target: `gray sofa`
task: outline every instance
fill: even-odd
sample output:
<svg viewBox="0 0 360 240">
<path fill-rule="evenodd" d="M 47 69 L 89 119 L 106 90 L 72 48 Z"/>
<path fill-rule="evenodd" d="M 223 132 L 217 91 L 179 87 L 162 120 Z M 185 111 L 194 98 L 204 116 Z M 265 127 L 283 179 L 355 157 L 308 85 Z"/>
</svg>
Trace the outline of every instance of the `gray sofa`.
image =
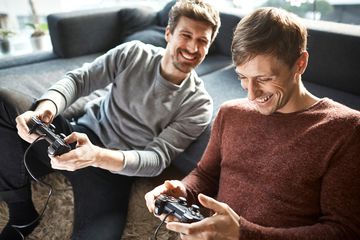
<svg viewBox="0 0 360 240">
<path fill-rule="evenodd" d="M 89 62 L 106 51 L 125 41 L 138 40 L 160 46 L 165 46 L 164 35 L 168 12 L 173 2 L 171 2 L 158 12 L 140 8 L 112 9 L 74 12 L 48 15 L 48 21 L 50 34 L 54 52 L 38 54 L 19 58 L 8 59 L 4 61 L 0 60 L 0 87 L 9 88 L 15 91 L 26 93 L 33 98 L 37 98 L 52 84 L 61 78 L 66 71 L 79 67 L 85 62 Z M 313 27 L 309 22 L 309 45 L 308 50 L 310 54 L 309 66 L 303 77 L 305 85 L 311 92 L 320 97 L 328 97 L 360 111 L 360 60 L 360 31 L 355 28 L 342 33 L 342 29 L 335 29 L 325 30 Z M 236 14 L 221 12 L 222 25 L 219 34 L 212 46 L 206 59 L 196 70 L 203 80 L 207 89 L 214 101 L 214 117 L 221 103 L 229 99 L 246 97 L 246 92 L 242 90 L 232 65 L 230 49 L 233 29 L 242 17 Z M 188 149 L 174 160 L 171 168 L 176 169 L 161 178 L 179 178 L 193 169 L 200 158 L 207 144 L 210 132 L 210 127 L 195 141 L 190 145 Z M 105 89 L 101 89 L 86 97 L 79 100 L 65 113 L 68 118 L 77 117 L 82 111 L 82 107 L 85 102 L 104 93 Z"/>
<path fill-rule="evenodd" d="M 110 9 L 53 14 L 48 16 L 49 31 L 53 47 L 53 53 L 42 53 L 34 56 L 0 62 L 0 86 L 14 89 L 28 94 L 35 98 L 40 96 L 50 85 L 60 78 L 67 71 L 80 66 L 85 62 L 91 61 L 96 57 L 115 46 L 123 42 L 133 40 L 139 40 L 159 46 L 165 46 L 164 31 L 167 21 L 168 12 L 173 3 L 173 0 L 160 11 L 156 12 L 143 8 Z M 360 31 L 356 29 L 352 31 L 343 32 L 335 26 L 333 30 L 324 30 L 309 26 L 309 49 L 310 56 L 309 65 L 303 77 L 306 87 L 317 96 L 322 97 L 326 96 L 342 103 L 352 108 L 360 109 L 360 73 L 357 69 L 360 65 Z M 242 17 L 238 15 L 224 12 L 221 15 L 222 24 L 218 36 L 213 44 L 205 61 L 197 68 L 197 72 L 204 81 L 207 89 L 214 101 L 214 117 L 222 102 L 235 98 L 246 97 L 246 93 L 242 90 L 232 65 L 230 49 L 233 29 Z M 210 129 L 209 127 L 200 138 L 191 145 L 188 150 L 174 161 L 174 165 L 184 173 L 189 172 L 200 158 L 208 140 Z M 67 117 L 77 117 L 85 101 L 101 94 L 106 90 L 99 90 L 95 94 L 79 101 L 66 113 Z"/>
</svg>

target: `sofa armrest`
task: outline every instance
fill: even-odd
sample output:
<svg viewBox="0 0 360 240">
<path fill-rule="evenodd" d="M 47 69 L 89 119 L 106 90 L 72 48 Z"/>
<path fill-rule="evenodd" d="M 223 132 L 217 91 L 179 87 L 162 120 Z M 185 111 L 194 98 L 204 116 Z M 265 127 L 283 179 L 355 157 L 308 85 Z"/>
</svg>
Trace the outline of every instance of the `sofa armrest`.
<svg viewBox="0 0 360 240">
<path fill-rule="evenodd" d="M 156 14 L 152 9 L 140 8 L 107 9 L 99 10 L 88 10 L 65 13 L 50 14 L 47 18 L 51 40 L 53 46 L 53 50 L 59 57 L 68 58 L 93 53 L 104 52 L 112 48 L 121 43 L 122 39 L 126 36 L 134 32 L 142 29 L 156 23 Z"/>
</svg>

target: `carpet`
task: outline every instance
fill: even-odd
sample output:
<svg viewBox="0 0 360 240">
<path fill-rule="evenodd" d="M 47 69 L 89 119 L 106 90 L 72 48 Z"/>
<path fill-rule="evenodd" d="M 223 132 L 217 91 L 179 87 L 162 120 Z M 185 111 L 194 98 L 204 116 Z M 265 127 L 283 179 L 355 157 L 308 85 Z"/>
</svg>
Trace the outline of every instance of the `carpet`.
<svg viewBox="0 0 360 240">
<path fill-rule="evenodd" d="M 25 239 L 30 240 L 67 240 L 71 238 L 71 234 L 73 217 L 73 196 L 71 186 L 65 177 L 58 173 L 51 173 L 42 180 L 53 185 L 54 191 L 44 215 L 38 227 Z M 160 220 L 149 213 L 146 207 L 144 197 L 145 193 L 153 189 L 158 183 L 145 178 L 136 180 L 133 186 L 130 200 L 128 217 L 126 227 L 122 239 L 125 240 L 147 240 L 153 235 L 155 230 L 160 223 Z M 48 188 L 38 183 L 32 183 L 33 199 L 35 206 L 38 211 L 42 209 L 48 194 Z M 177 234 L 166 230 L 163 226 L 158 233 L 157 240 L 174 240 L 179 239 Z M 8 220 L 8 212 L 5 202 L 0 202 L 0 232 L 3 228 Z"/>
</svg>

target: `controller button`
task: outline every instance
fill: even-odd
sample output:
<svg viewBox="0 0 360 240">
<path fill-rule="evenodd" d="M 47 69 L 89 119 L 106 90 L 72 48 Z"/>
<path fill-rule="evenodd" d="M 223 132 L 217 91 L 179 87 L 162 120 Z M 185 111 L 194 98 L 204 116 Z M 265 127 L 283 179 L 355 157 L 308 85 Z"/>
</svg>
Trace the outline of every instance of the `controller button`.
<svg viewBox="0 0 360 240">
<path fill-rule="evenodd" d="M 64 133 L 60 133 L 60 137 L 64 139 L 66 136 Z"/>
<path fill-rule="evenodd" d="M 197 212 L 199 212 L 200 208 L 198 205 L 194 204 L 192 205 L 191 206 L 191 210 Z"/>
<path fill-rule="evenodd" d="M 180 197 L 178 200 L 178 203 L 181 205 L 186 206 L 187 205 L 187 201 L 184 197 Z"/>
</svg>

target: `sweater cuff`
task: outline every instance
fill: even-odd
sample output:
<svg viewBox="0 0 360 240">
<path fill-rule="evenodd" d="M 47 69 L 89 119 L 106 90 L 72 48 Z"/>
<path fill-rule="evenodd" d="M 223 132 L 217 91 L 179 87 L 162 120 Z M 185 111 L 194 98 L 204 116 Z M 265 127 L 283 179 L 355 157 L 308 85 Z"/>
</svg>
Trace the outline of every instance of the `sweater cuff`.
<svg viewBox="0 0 360 240">
<path fill-rule="evenodd" d="M 40 101 L 47 100 L 52 101 L 56 107 L 57 113 L 56 111 L 56 115 L 60 114 L 61 113 L 65 110 L 66 106 L 66 100 L 62 94 L 55 90 L 49 90 L 39 98 L 36 102 L 36 104 L 40 102 Z"/>
<path fill-rule="evenodd" d="M 137 170 L 138 170 L 140 158 L 138 152 L 134 150 L 130 150 L 126 151 L 121 151 L 121 152 L 123 155 L 123 160 L 124 162 L 123 169 L 122 169 L 118 171 L 110 171 L 113 173 L 125 175 L 129 176 L 133 176 L 136 175 Z"/>
</svg>

